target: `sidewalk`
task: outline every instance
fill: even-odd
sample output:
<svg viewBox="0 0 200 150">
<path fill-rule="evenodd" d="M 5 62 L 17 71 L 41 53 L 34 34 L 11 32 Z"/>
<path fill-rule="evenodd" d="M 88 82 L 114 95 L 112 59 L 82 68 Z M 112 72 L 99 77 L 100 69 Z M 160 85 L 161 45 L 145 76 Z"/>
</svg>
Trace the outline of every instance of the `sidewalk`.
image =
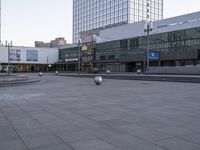
<svg viewBox="0 0 200 150">
<path fill-rule="evenodd" d="M 3 150 L 200 150 L 200 108 L 199 94 L 200 84 L 168 82 L 151 82 L 120 80 L 107 80 L 100 86 L 96 86 L 93 82 L 92 78 L 78 78 L 63 76 L 56 76 L 52 74 L 44 74 L 39 83 L 19 87 L 0 88 L 0 149 Z M 38 74 L 28 74 L 29 77 L 38 77 Z"/>
</svg>

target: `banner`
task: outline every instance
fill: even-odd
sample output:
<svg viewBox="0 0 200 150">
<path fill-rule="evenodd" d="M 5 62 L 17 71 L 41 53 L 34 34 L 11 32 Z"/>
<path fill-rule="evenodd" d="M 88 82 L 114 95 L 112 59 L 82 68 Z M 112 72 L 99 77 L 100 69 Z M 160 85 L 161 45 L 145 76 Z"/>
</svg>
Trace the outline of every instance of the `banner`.
<svg viewBox="0 0 200 150">
<path fill-rule="evenodd" d="M 9 60 L 12 61 L 20 61 L 21 60 L 20 56 L 21 58 L 21 50 L 11 49 L 9 51 Z"/>
</svg>

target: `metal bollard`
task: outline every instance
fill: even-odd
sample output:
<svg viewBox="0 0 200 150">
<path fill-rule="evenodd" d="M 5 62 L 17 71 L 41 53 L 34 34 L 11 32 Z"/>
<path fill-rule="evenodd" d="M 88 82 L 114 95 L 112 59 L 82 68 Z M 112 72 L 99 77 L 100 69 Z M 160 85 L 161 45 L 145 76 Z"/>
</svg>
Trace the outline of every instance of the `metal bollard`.
<svg viewBox="0 0 200 150">
<path fill-rule="evenodd" d="M 58 75 L 59 72 L 57 71 L 55 71 L 55 75 Z"/>
<path fill-rule="evenodd" d="M 97 85 L 101 85 L 103 80 L 101 76 L 96 76 L 94 79 L 95 84 Z"/>
<path fill-rule="evenodd" d="M 39 76 L 42 77 L 43 75 L 43 73 L 41 72 L 39 72 Z"/>
<path fill-rule="evenodd" d="M 110 74 L 110 70 L 108 70 L 106 72 L 108 76 Z"/>
</svg>

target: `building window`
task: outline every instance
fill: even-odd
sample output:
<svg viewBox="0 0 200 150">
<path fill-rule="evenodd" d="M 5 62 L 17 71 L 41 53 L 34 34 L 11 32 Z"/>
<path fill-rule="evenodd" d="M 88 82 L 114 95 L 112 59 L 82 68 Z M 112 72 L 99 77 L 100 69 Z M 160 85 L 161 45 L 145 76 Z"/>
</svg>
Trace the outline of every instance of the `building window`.
<svg viewBox="0 0 200 150">
<path fill-rule="evenodd" d="M 100 60 L 106 60 L 106 56 L 104 55 L 102 56 L 100 56 Z"/>
</svg>

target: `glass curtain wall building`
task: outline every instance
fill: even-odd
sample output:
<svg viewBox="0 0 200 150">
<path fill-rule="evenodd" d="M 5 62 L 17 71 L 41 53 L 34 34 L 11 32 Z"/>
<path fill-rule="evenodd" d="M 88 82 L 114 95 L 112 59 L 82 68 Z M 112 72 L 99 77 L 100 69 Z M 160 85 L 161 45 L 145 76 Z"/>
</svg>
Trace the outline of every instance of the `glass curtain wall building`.
<svg viewBox="0 0 200 150">
<path fill-rule="evenodd" d="M 106 28 L 123 24 L 126 24 L 140 21 L 145 20 L 153 21 L 162 19 L 163 17 L 163 0 L 73 0 L 73 42 L 76 43 L 80 37 L 84 34 L 98 34 L 99 30 Z"/>
<path fill-rule="evenodd" d="M 196 28 L 186 29 L 169 32 L 161 33 L 150 35 L 150 52 L 159 52 L 160 56 L 159 60 L 150 60 L 150 66 L 188 66 L 186 65 L 193 66 L 200 65 L 200 27 Z M 136 72 L 137 68 L 137 63 L 143 66 L 144 60 L 144 54 L 147 47 L 147 43 L 146 36 L 140 36 L 132 38 L 106 42 L 102 43 L 96 43 L 96 54 L 95 59 L 96 57 L 95 63 L 99 69 L 99 71 L 105 71 L 105 67 L 113 72 Z M 59 50 L 59 59 L 64 60 L 67 54 L 69 59 L 73 59 L 79 57 L 77 56 L 78 50 L 78 46 L 70 48 L 62 49 Z M 74 64 L 78 65 L 76 61 Z M 73 63 L 68 66 L 73 65 Z M 77 69 L 73 69 L 72 71 Z"/>
</svg>

